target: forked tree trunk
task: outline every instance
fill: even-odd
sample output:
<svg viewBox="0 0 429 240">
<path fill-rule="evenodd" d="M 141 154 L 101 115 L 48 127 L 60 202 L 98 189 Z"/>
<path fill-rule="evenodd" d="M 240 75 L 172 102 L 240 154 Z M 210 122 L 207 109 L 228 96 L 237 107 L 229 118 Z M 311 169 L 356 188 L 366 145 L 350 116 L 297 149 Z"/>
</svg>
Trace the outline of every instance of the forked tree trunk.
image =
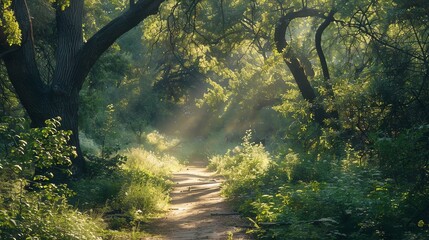
<svg viewBox="0 0 429 240">
<path fill-rule="evenodd" d="M 312 87 L 309 79 L 308 71 L 306 72 L 304 64 L 299 59 L 296 53 L 289 46 L 286 40 L 286 31 L 291 21 L 297 18 L 314 17 L 324 17 L 319 10 L 307 8 L 294 12 L 290 12 L 280 18 L 275 28 L 274 39 L 276 44 L 276 48 L 278 52 L 283 54 L 283 59 L 291 72 L 303 98 L 307 101 L 312 104 L 311 110 L 314 115 L 314 120 L 321 125 L 325 125 L 325 121 L 329 116 L 321 103 L 317 101 L 317 96 L 315 91 Z M 320 42 L 323 31 L 331 21 L 325 21 L 323 27 L 317 32 L 316 45 Z M 326 74 L 328 74 L 328 78 L 325 80 L 329 80 L 329 74 L 324 56 L 322 55 L 324 59 L 320 58 L 323 72 L 326 79 Z M 324 54 L 322 50 L 318 48 L 318 53 Z M 330 20 L 332 19 L 333 13 L 329 15 Z M 332 88 L 330 88 L 330 92 L 332 92 Z"/>
</svg>

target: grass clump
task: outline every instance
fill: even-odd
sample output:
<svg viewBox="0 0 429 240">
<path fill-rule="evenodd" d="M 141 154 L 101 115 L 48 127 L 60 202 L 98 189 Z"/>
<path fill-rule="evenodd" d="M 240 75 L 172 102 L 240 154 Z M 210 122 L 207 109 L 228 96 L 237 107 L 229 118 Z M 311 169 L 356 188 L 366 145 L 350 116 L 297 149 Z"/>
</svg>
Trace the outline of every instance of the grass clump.
<svg viewBox="0 0 429 240">
<path fill-rule="evenodd" d="M 152 151 L 148 151 L 142 148 L 132 148 L 124 151 L 124 156 L 126 156 L 127 160 L 122 167 L 128 170 L 138 170 L 151 173 L 159 176 L 166 177 L 170 175 L 174 170 L 180 169 L 180 164 L 178 160 L 174 157 L 170 155 L 166 154 L 158 154 Z"/>
<path fill-rule="evenodd" d="M 92 155 L 88 155 L 91 170 L 87 177 L 74 183 L 72 187 L 77 194 L 72 201 L 83 210 L 95 213 L 103 217 L 108 225 L 108 229 L 120 231 L 126 235 L 131 232 L 140 232 L 141 223 L 147 221 L 151 218 L 157 216 L 166 210 L 169 202 L 169 192 L 172 185 L 168 179 L 173 171 L 180 167 L 178 160 L 169 155 L 146 150 L 142 147 L 135 147 L 115 153 L 110 153 L 110 156 L 99 157 Z M 121 233 L 109 231 L 106 235 L 111 236 L 120 237 Z"/>
</svg>

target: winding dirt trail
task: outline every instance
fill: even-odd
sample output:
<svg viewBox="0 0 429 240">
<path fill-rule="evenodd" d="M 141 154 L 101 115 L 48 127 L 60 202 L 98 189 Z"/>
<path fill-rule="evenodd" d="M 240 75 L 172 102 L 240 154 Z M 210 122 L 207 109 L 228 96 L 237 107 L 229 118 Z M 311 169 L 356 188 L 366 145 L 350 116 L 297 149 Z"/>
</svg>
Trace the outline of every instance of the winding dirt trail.
<svg viewBox="0 0 429 240">
<path fill-rule="evenodd" d="M 233 212 L 232 210 L 220 195 L 220 186 L 223 180 L 207 170 L 203 162 L 194 162 L 181 171 L 173 175 L 173 181 L 176 184 L 171 194 L 172 199 L 171 203 L 170 210 L 166 216 L 147 225 L 146 232 L 153 234 L 153 237 L 144 238 L 148 240 L 154 239 L 177 240 L 210 239 L 220 239 L 225 240 L 232 233 L 234 239 L 251 239 L 240 226 L 250 225 Z"/>
</svg>

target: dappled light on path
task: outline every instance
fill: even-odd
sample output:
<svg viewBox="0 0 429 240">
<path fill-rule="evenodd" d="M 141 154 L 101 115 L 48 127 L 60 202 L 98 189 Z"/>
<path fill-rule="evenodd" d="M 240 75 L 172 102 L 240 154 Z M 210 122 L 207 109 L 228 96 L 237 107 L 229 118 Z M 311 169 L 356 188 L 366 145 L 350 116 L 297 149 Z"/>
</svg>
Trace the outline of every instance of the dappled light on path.
<svg viewBox="0 0 429 240">
<path fill-rule="evenodd" d="M 231 208 L 220 195 L 220 187 L 222 179 L 207 170 L 202 162 L 198 162 L 192 164 L 178 173 L 174 174 L 173 179 L 175 186 L 171 194 L 172 199 L 169 213 L 164 217 L 148 224 L 145 230 L 154 236 L 145 239 L 227 239 L 232 233 L 233 239 L 251 239 L 241 227 L 249 225 L 237 214 L 233 212 Z"/>
</svg>

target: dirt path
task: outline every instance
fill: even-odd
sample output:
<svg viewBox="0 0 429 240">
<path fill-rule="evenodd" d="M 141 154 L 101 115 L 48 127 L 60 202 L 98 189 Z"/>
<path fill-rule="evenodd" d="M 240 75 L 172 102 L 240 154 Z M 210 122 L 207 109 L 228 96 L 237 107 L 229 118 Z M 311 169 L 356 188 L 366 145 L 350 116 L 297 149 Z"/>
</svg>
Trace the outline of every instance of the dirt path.
<svg viewBox="0 0 429 240">
<path fill-rule="evenodd" d="M 181 171 L 173 175 L 173 180 L 176 184 L 171 194 L 172 200 L 169 213 L 165 217 L 148 224 L 146 231 L 156 236 L 144 239 L 222 239 L 227 239 L 229 234 L 233 233 L 233 239 L 252 239 L 244 233 L 245 229 L 240 229 L 239 226 L 250 225 L 237 215 L 233 214 L 232 210 L 220 195 L 220 185 L 222 180 L 214 175 L 206 169 L 204 163 L 199 163 L 193 163 Z"/>
</svg>

